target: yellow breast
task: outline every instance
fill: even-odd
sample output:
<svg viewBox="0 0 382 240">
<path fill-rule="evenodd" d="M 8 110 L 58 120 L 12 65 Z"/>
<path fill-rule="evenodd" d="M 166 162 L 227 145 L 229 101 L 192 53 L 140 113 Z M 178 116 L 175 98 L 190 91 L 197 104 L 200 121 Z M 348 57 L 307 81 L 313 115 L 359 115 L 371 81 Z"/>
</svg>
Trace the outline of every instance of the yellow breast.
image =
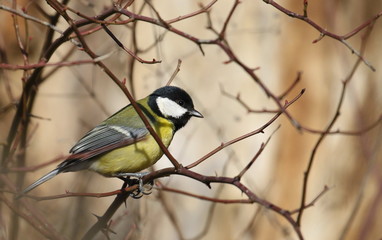
<svg viewBox="0 0 382 240">
<path fill-rule="evenodd" d="M 124 147 L 118 148 L 100 156 L 94 162 L 89 169 L 106 176 L 112 176 L 117 173 L 131 173 L 138 172 L 156 163 L 160 159 L 163 154 L 163 152 L 153 137 L 149 134 L 146 138 L 136 143 Z M 164 119 L 160 118 L 156 123 L 154 129 L 166 147 L 170 145 L 174 132 L 172 123 Z"/>
</svg>

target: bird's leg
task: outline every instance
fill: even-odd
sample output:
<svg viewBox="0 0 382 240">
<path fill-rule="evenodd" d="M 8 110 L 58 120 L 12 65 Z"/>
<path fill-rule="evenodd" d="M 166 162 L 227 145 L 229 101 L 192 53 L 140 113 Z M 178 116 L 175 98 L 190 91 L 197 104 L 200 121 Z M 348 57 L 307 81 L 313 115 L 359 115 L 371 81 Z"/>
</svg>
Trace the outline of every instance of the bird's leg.
<svg viewBox="0 0 382 240">
<path fill-rule="evenodd" d="M 151 193 L 146 193 L 144 187 L 143 188 L 143 183 L 142 178 L 146 175 L 150 173 L 148 172 L 140 172 L 138 173 L 116 173 L 114 176 L 119 178 L 126 182 L 126 181 L 128 182 L 127 178 L 128 179 L 131 180 L 127 177 L 133 177 L 138 179 L 139 183 L 139 192 L 146 195 L 150 194 Z M 138 196 L 138 194 L 136 194 L 132 197 L 140 198 L 142 196 Z M 149 192 L 151 190 L 150 188 Z M 129 184 L 130 186 L 130 183 Z"/>
</svg>

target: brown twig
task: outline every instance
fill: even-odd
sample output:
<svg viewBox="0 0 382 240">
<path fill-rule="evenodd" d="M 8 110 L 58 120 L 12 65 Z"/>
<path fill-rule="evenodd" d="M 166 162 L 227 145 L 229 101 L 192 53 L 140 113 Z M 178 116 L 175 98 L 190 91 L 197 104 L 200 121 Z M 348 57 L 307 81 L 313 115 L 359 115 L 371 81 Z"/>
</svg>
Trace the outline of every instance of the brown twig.
<svg viewBox="0 0 382 240">
<path fill-rule="evenodd" d="M 217 1 L 218 0 L 212 0 L 211 2 L 206 5 L 201 7 L 202 8 L 194 12 L 184 15 L 177 17 L 173 19 L 166 20 L 167 24 L 171 24 L 177 22 L 193 17 L 199 15 L 199 14 L 207 12 Z"/>
<path fill-rule="evenodd" d="M 263 150 L 264 150 L 266 146 L 269 142 L 274 133 L 280 128 L 280 124 L 270 135 L 266 141 L 265 143 L 262 143 L 259 149 L 253 158 L 247 164 L 242 170 L 236 177 L 237 178 L 240 180 L 246 172 L 250 169 L 253 164 L 261 154 Z"/>
<path fill-rule="evenodd" d="M 239 92 L 236 96 L 231 94 L 223 89 L 222 85 L 221 87 L 221 91 L 223 95 L 228 97 L 229 98 L 236 100 L 248 113 L 277 113 L 280 111 L 278 110 L 273 110 L 265 109 L 265 108 L 261 110 L 256 110 L 251 108 L 241 97 L 240 93 Z"/>
<path fill-rule="evenodd" d="M 10 70 L 31 70 L 44 67 L 65 67 L 77 65 L 88 64 L 92 64 L 110 57 L 112 53 L 106 54 L 95 59 L 89 60 L 80 60 L 64 62 L 62 61 L 55 63 L 40 62 L 35 64 L 19 65 L 8 64 L 4 63 L 0 63 L 0 68 Z"/>
<path fill-rule="evenodd" d="M 312 201 L 304 206 L 304 209 L 306 209 L 315 205 L 315 204 L 323 195 L 327 193 L 330 189 L 329 187 L 325 185 L 322 191 L 313 199 L 312 200 Z M 293 210 L 289 213 L 294 214 L 295 214 L 300 212 L 301 208 L 297 208 L 299 209 Z"/>
<path fill-rule="evenodd" d="M 336 40 L 337 40 L 346 46 L 352 53 L 356 54 L 359 59 L 367 66 L 373 71 L 377 70 L 363 57 L 361 53 L 351 46 L 346 40 L 374 23 L 382 14 L 382 12 L 380 12 L 375 16 L 370 19 L 357 27 L 348 33 L 344 35 L 338 35 L 329 31 L 328 31 L 312 20 L 305 15 L 305 10 L 303 15 L 293 12 L 285 8 L 273 0 L 262 0 L 266 3 L 271 5 L 280 11 L 291 17 L 301 20 L 307 23 L 321 33 L 319 38 L 312 42 L 315 43 L 322 39 L 325 36 L 327 36 Z"/>
<path fill-rule="evenodd" d="M 313 148 L 309 158 L 308 164 L 304 174 L 302 192 L 300 205 L 300 209 L 299 213 L 297 217 L 297 223 L 300 227 L 301 221 L 305 207 L 306 203 L 306 199 L 308 186 L 309 177 L 312 170 L 312 167 L 316 157 L 316 154 L 323 141 L 334 125 L 338 119 L 340 115 L 340 111 L 342 107 L 345 97 L 347 86 L 350 81 L 353 77 L 360 64 L 363 59 L 359 58 L 354 65 L 349 74 L 342 83 L 342 88 L 336 109 L 334 114 L 328 125 L 320 136 Z M 362 40 L 361 47 L 362 53 L 365 49 L 367 40 L 372 30 L 373 24 L 365 34 Z"/>
<path fill-rule="evenodd" d="M 301 79 L 302 72 L 298 72 L 296 78 L 293 82 L 283 93 L 278 96 L 278 98 L 280 101 L 285 98 L 285 96 L 291 92 L 300 81 Z"/>
<path fill-rule="evenodd" d="M 240 0 L 235 0 L 233 7 L 231 7 L 229 14 L 227 16 L 223 26 L 219 34 L 219 39 L 223 40 L 224 38 L 225 40 L 226 31 L 230 21 L 231 20 L 234 13 L 236 9 L 241 2 Z"/>
<path fill-rule="evenodd" d="M 192 193 L 182 190 L 172 188 L 165 186 L 162 184 L 157 184 L 157 188 L 158 190 L 170 192 L 179 194 L 194 198 L 206 201 L 214 202 L 215 203 L 232 204 L 245 203 L 249 204 L 254 203 L 249 199 L 219 199 L 215 197 L 209 197 L 197 194 Z"/>
<path fill-rule="evenodd" d="M 37 23 L 45 26 L 53 30 L 54 31 L 59 33 L 62 34 L 63 32 L 53 24 L 43 21 L 37 18 L 27 14 L 25 12 L 19 11 L 15 9 L 0 4 L 0 10 L 4 10 L 16 15 L 17 15 L 27 20 L 30 20 Z"/>
<path fill-rule="evenodd" d="M 263 133 L 264 130 L 270 125 L 290 106 L 295 102 L 304 94 L 305 90 L 304 88 L 296 97 L 289 102 L 286 102 L 282 110 L 281 110 L 273 117 L 259 128 L 253 131 L 224 143 L 221 143 L 221 145 L 217 147 L 198 160 L 191 164 L 185 167 L 188 169 L 190 169 L 198 165 L 218 152 L 222 149 L 242 140 L 252 136 L 256 134 Z"/>
<path fill-rule="evenodd" d="M 105 31 L 117 44 L 120 47 L 124 50 L 131 56 L 137 60 L 141 63 L 150 64 L 154 64 L 161 63 L 161 60 L 157 60 L 153 59 L 150 61 L 144 60 L 138 56 L 129 49 L 124 46 L 113 33 L 109 30 L 105 24 L 102 24 L 102 26 Z"/>
<path fill-rule="evenodd" d="M 180 67 L 182 62 L 179 58 L 178 60 L 177 67 L 175 69 L 172 75 L 166 84 L 166 86 L 169 86 L 175 78 L 179 71 L 180 71 Z"/>
</svg>

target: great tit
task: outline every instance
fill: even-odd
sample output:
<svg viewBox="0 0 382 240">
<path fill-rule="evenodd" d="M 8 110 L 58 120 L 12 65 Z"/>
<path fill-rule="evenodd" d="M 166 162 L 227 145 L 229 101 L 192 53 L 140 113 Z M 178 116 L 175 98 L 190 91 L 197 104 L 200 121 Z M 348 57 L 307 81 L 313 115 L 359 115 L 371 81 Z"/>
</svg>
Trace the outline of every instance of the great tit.
<svg viewBox="0 0 382 240">
<path fill-rule="evenodd" d="M 146 128 L 144 123 L 131 104 L 120 110 L 107 119 L 90 131 L 71 148 L 69 157 L 50 172 L 42 177 L 22 191 L 20 197 L 60 173 L 84 170 L 90 170 L 107 177 L 131 176 L 131 174 L 136 173 L 156 163 L 162 156 L 163 152 L 153 137 Z M 137 101 L 138 105 L 165 146 L 169 146 L 175 133 L 187 123 L 192 116 L 200 118 L 204 118 L 202 114 L 194 109 L 193 101 L 187 92 L 180 88 L 173 86 L 166 86 L 156 90 L 147 97 Z"/>
</svg>

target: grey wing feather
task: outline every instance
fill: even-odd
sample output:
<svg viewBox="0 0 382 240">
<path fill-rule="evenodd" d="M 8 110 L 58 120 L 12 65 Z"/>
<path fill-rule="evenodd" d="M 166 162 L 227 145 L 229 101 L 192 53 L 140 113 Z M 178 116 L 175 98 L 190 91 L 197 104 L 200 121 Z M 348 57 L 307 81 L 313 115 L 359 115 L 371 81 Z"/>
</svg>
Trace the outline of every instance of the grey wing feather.
<svg viewBox="0 0 382 240">
<path fill-rule="evenodd" d="M 70 153 L 75 154 L 96 150 L 105 147 L 124 141 L 127 142 L 131 141 L 130 144 L 133 143 L 148 134 L 148 130 L 145 128 L 134 128 L 123 126 L 113 125 L 109 125 L 103 124 L 105 125 L 100 125 L 96 127 L 85 135 L 82 139 L 80 139 L 76 145 L 74 145 L 70 151 Z M 108 149 L 109 151 L 112 149 Z"/>
<path fill-rule="evenodd" d="M 96 127 L 88 133 L 74 145 L 70 151 L 71 154 L 65 161 L 58 165 L 59 172 L 77 171 L 87 169 L 92 162 L 87 160 L 115 149 L 132 144 L 142 139 L 150 132 L 145 128 L 134 128 L 117 125 L 102 124 Z"/>
</svg>

